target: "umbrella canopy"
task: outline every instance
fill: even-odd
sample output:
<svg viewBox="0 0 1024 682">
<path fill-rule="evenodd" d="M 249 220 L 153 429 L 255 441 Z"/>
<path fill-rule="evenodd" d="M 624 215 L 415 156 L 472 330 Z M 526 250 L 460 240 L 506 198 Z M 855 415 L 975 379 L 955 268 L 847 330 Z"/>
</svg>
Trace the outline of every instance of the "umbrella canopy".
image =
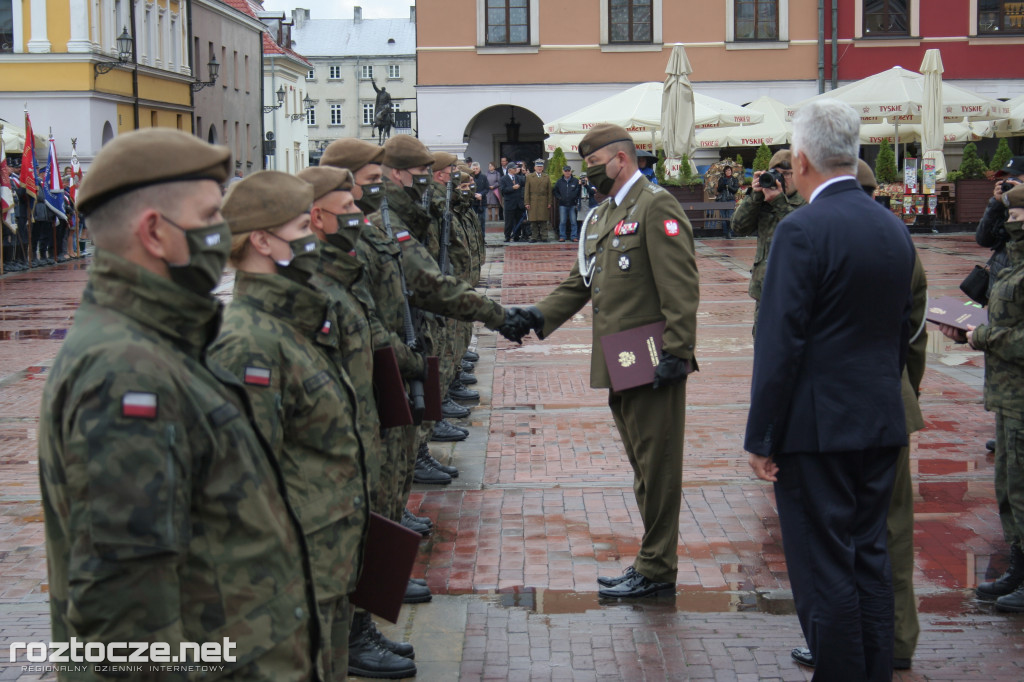
<svg viewBox="0 0 1024 682">
<path fill-rule="evenodd" d="M 4 148 L 6 154 L 22 154 L 25 141 L 25 132 L 24 128 L 13 124 L 4 119 L 0 119 L 0 123 L 3 127 L 2 136 Z M 39 135 L 35 135 L 35 149 L 45 148 L 47 141 Z"/>
<path fill-rule="evenodd" d="M 787 119 L 791 120 L 799 106 L 816 99 L 831 98 L 845 102 L 853 107 L 865 123 L 878 123 L 887 117 L 890 122 L 907 123 L 921 123 L 925 97 L 925 77 L 918 73 L 897 66 L 890 69 L 805 100 L 787 109 Z M 1005 103 L 986 98 L 945 82 L 941 82 L 941 95 L 943 117 L 946 122 L 958 122 L 967 117 L 970 121 L 1002 119 L 1009 116 L 1010 110 Z"/>
<path fill-rule="evenodd" d="M 572 152 L 579 153 L 578 147 L 584 136 L 584 133 L 551 134 L 544 141 L 545 153 L 553 153 L 556 148 L 561 148 L 564 153 Z M 652 132 L 629 132 L 638 150 L 651 151 L 662 147 L 662 133 L 658 131 L 653 133 L 654 139 L 654 144 L 652 144 Z"/>
<path fill-rule="evenodd" d="M 690 157 L 695 146 L 694 139 L 695 106 L 693 90 L 688 75 L 693 72 L 682 44 L 674 44 L 666 70 L 661 106 L 661 129 L 666 158 L 680 158 L 685 155 Z"/>
<path fill-rule="evenodd" d="M 943 142 L 975 142 L 983 138 L 992 136 L 992 122 L 978 122 L 974 123 L 962 121 L 955 123 L 944 123 L 942 129 Z M 896 144 L 896 125 L 888 123 L 868 123 L 860 125 L 860 143 L 875 145 L 879 144 L 884 140 L 892 144 Z M 901 124 L 899 128 L 899 143 L 923 141 L 923 126 L 919 124 Z"/>
<path fill-rule="evenodd" d="M 650 82 L 636 85 L 617 94 L 543 124 L 547 134 L 564 133 L 584 133 L 599 123 L 611 123 L 622 126 L 631 132 L 649 132 L 661 129 L 663 82 Z M 759 113 L 698 93 L 694 93 L 694 124 L 696 128 L 721 125 L 737 125 L 760 122 L 762 117 Z"/>
<path fill-rule="evenodd" d="M 696 146 L 703 148 L 737 147 L 768 145 L 779 145 L 790 144 L 792 132 L 792 124 L 787 121 L 785 116 L 787 107 L 780 101 L 765 95 L 743 107 L 750 111 L 759 113 L 762 117 L 761 122 L 750 125 L 709 128 L 696 131 Z"/>
<path fill-rule="evenodd" d="M 1008 100 L 1004 104 L 1011 110 L 1008 119 L 995 122 L 994 127 L 994 134 L 998 137 L 1007 137 L 1024 135 L 1024 94 L 1023 94 Z"/>
<path fill-rule="evenodd" d="M 924 100 L 922 110 L 922 140 L 923 158 L 934 159 L 937 180 L 943 180 L 946 176 L 946 169 L 943 152 L 944 137 L 943 122 L 943 104 L 942 79 L 943 67 L 940 50 L 936 49 L 927 49 L 921 67 L 924 83 Z"/>
</svg>

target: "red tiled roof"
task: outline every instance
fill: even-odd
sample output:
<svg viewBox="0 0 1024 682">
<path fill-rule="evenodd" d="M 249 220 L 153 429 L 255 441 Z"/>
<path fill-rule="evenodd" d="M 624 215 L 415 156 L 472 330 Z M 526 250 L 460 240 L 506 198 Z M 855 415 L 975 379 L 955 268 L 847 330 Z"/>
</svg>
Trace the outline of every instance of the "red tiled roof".
<svg viewBox="0 0 1024 682">
<path fill-rule="evenodd" d="M 289 56 L 312 68 L 312 64 L 301 55 L 293 50 L 279 45 L 272 39 L 268 31 L 265 30 L 262 35 L 263 47 L 263 54 L 279 54 Z M 262 6 L 254 0 L 221 0 L 227 5 L 253 18 L 258 20 L 257 12 L 263 11 Z"/>
</svg>

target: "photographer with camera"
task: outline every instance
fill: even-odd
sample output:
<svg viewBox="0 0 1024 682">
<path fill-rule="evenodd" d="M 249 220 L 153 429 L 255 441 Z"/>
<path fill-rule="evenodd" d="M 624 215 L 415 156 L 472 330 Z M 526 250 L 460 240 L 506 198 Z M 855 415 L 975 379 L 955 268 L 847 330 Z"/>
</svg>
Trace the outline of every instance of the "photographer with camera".
<svg viewBox="0 0 1024 682">
<path fill-rule="evenodd" d="M 761 290 L 773 235 L 779 222 L 795 209 L 806 204 L 805 199 L 797 192 L 791 167 L 791 151 L 779 150 L 771 157 L 768 171 L 756 171 L 749 191 L 736 208 L 732 220 L 732 231 L 741 237 L 757 233 L 757 245 L 748 293 L 756 301 L 752 334 L 756 334 L 757 316 L 760 306 Z"/>
<path fill-rule="evenodd" d="M 1024 156 L 1017 156 L 1010 159 L 1005 166 L 995 173 L 996 181 L 992 197 L 989 201 L 984 214 L 978 225 L 976 233 L 976 241 L 978 245 L 991 248 L 993 253 L 987 264 L 989 271 L 989 290 L 990 292 L 1000 270 L 1009 264 L 1009 259 L 1005 249 L 1008 238 L 1004 225 L 1007 219 L 1008 211 L 1001 197 L 1017 184 L 1024 183 Z"/>
</svg>

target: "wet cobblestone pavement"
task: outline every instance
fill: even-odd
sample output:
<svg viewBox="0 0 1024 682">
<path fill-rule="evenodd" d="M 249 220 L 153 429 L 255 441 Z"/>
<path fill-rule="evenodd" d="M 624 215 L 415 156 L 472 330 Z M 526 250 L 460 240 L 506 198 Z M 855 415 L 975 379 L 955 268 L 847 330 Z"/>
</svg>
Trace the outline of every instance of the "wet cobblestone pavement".
<svg viewBox="0 0 1024 682">
<path fill-rule="evenodd" d="M 467 420 L 472 436 L 458 445 L 432 446 L 436 456 L 458 464 L 463 474 L 445 489 L 417 486 L 409 507 L 436 520 L 436 532 L 423 543 L 415 574 L 426 578 L 435 596 L 433 602 L 405 608 L 399 622 L 384 631 L 415 643 L 420 680 L 515 680 L 807 680 L 811 673 L 790 661 L 789 650 L 804 643 L 785 591 L 789 588 L 771 487 L 752 480 L 742 447 L 752 364 L 752 303 L 746 292 L 754 239 L 698 241 L 701 294 L 697 350 L 701 371 L 689 381 L 678 591 L 675 597 L 631 603 L 598 603 L 596 576 L 619 573 L 633 558 L 641 531 L 630 470 L 606 405 L 606 391 L 589 389 L 590 306 L 543 342 L 532 337 L 519 347 L 478 326 L 480 403 Z M 981 407 L 982 356 L 946 342 L 934 332 L 921 397 L 927 428 L 915 436 L 912 457 L 915 498 L 916 583 L 923 630 L 912 670 L 895 673 L 896 680 L 1024 680 L 1024 617 L 997 613 L 972 599 L 974 585 L 1001 573 L 1007 559 L 993 497 L 992 458 L 983 445 L 993 434 L 994 418 Z M 45 555 L 35 451 L 40 397 L 47 370 L 70 323 L 86 277 L 82 261 L 0 278 L 0 680 L 51 678 L 6 662 L 10 641 L 46 641 L 49 636 Z M 577 253 L 573 244 L 499 245 L 500 233 L 492 230 L 484 278 L 488 293 L 505 304 L 530 304 L 552 289 L 568 272 Z M 958 284 L 973 265 L 988 259 L 970 235 L 915 236 L 933 297 L 958 294 Z M 230 277 L 217 290 L 230 293 Z"/>
</svg>

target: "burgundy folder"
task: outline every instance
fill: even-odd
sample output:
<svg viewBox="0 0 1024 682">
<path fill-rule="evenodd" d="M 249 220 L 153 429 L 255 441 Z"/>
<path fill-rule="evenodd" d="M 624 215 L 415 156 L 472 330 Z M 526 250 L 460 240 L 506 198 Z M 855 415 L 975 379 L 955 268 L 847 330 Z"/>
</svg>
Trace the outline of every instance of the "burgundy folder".
<svg viewBox="0 0 1024 682">
<path fill-rule="evenodd" d="M 362 572 L 355 590 L 350 596 L 350 604 L 360 607 L 393 623 L 397 621 L 409 580 L 422 538 L 419 534 L 383 517 L 371 511 L 368 531 L 364 547 Z"/>
<path fill-rule="evenodd" d="M 378 413 L 382 429 L 413 424 L 413 419 L 408 398 L 394 350 L 390 345 L 374 350 L 373 365 L 373 381 Z"/>
<path fill-rule="evenodd" d="M 601 337 L 601 343 L 613 390 L 617 392 L 653 383 L 656 368 L 659 363 L 662 346 L 662 339 L 666 322 L 661 321 L 610 334 Z"/>
<path fill-rule="evenodd" d="M 987 323 L 987 312 L 981 305 L 969 300 L 962 299 L 955 297 L 942 297 L 928 301 L 926 320 L 939 324 L 946 324 L 959 329 L 966 330 L 970 327 L 975 327 Z"/>
</svg>

